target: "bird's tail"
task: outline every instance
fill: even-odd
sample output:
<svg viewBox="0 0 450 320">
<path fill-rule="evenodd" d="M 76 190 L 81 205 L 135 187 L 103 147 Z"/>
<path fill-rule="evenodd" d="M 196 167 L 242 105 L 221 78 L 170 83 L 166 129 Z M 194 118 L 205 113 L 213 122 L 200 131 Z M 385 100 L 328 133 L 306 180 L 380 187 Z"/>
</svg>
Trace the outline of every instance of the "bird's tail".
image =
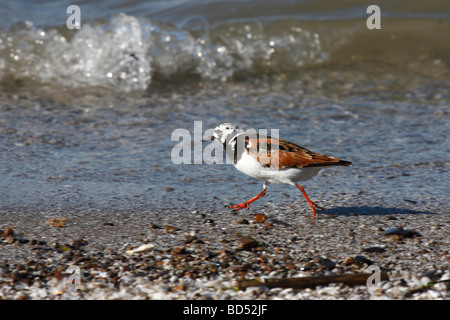
<svg viewBox="0 0 450 320">
<path fill-rule="evenodd" d="M 344 160 L 339 160 L 338 162 L 333 165 L 344 166 L 348 166 L 352 165 L 352 162 Z"/>
</svg>

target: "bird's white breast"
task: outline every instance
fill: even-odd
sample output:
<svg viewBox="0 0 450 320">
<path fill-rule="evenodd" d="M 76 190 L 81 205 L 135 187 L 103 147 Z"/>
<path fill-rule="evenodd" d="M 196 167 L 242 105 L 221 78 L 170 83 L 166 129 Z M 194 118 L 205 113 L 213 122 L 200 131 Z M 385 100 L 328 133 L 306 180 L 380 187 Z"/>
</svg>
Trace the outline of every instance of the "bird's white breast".
<svg viewBox="0 0 450 320">
<path fill-rule="evenodd" d="M 262 174 L 262 170 L 263 168 L 259 162 L 252 156 L 245 152 L 243 152 L 241 157 L 238 162 L 234 164 L 237 169 L 242 172 L 246 174 L 255 178 L 260 179 Z"/>
<path fill-rule="evenodd" d="M 280 170 L 272 168 L 263 167 L 254 157 L 244 152 L 239 160 L 235 165 L 238 170 L 248 175 L 257 179 L 276 184 L 294 184 L 295 182 L 307 180 L 318 174 L 321 168 L 315 167 L 291 168 Z"/>
</svg>

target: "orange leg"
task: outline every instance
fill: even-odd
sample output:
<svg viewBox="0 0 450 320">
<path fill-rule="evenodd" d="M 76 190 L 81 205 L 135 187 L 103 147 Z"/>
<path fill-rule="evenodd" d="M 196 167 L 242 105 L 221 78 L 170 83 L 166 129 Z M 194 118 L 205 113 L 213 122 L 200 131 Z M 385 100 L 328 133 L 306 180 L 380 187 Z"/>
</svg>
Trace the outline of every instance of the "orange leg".
<svg viewBox="0 0 450 320">
<path fill-rule="evenodd" d="M 228 208 L 232 209 L 236 209 L 233 211 L 238 211 L 244 208 L 249 208 L 249 204 L 255 201 L 264 196 L 265 196 L 267 188 L 266 189 L 266 185 L 264 188 L 258 195 L 251 199 L 243 203 L 235 205 L 228 206 Z"/>
<path fill-rule="evenodd" d="M 306 199 L 308 203 L 312 210 L 313 214 L 313 219 L 315 219 L 316 213 L 316 208 L 321 209 L 325 209 L 316 205 L 315 206 L 315 202 L 312 202 L 309 198 L 304 189 L 301 185 L 296 184 L 297 187 L 302 193 Z"/>
</svg>

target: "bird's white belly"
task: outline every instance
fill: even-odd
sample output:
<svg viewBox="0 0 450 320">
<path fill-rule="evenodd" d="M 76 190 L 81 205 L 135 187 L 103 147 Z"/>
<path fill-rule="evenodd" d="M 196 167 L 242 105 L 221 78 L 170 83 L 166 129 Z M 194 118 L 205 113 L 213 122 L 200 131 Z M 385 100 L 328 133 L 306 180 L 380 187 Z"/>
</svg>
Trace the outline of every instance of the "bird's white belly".
<svg viewBox="0 0 450 320">
<path fill-rule="evenodd" d="M 314 176 L 317 175 L 321 168 L 314 167 L 294 168 L 284 169 L 279 171 L 275 171 L 275 172 L 267 181 L 271 183 L 278 184 L 294 184 L 295 182 L 304 181 L 308 180 Z"/>
<path fill-rule="evenodd" d="M 276 184 L 294 184 L 295 182 L 308 180 L 314 176 L 317 175 L 321 168 L 316 167 L 294 168 L 285 169 L 281 170 L 277 170 L 270 168 L 263 167 L 255 158 L 245 153 L 244 153 L 239 161 L 234 165 L 238 170 L 248 175 L 257 179 Z"/>
</svg>

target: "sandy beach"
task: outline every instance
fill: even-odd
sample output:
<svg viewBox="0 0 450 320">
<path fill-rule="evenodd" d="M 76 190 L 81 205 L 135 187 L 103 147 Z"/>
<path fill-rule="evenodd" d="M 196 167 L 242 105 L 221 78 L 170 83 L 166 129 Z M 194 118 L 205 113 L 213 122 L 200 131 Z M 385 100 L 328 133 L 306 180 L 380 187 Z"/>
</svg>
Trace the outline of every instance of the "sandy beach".
<svg viewBox="0 0 450 320">
<path fill-rule="evenodd" d="M 415 205 L 407 202 L 396 208 L 372 207 L 346 207 L 347 201 L 333 197 L 328 200 L 339 208 L 319 211 L 317 220 L 313 221 L 307 206 L 296 203 L 291 206 L 258 209 L 259 220 L 249 212 L 231 213 L 225 209 L 212 212 L 208 210 L 190 212 L 170 210 L 160 211 L 82 211 L 38 212 L 12 211 L 2 219 L 3 236 L 1 240 L 0 299 L 216 299 L 222 300 L 277 299 L 448 299 L 450 246 L 448 237 L 450 226 L 450 215 L 431 205 L 416 211 Z M 371 293 L 366 285 L 350 285 L 335 283 L 302 289 L 282 288 L 269 288 L 263 285 L 239 289 L 239 281 L 245 279 L 286 278 L 367 273 L 369 265 L 376 266 L 389 274 L 389 281 L 382 281 Z M 150 244 L 154 245 L 147 251 L 129 254 L 129 251 Z M 72 278 L 75 273 L 68 266 L 77 266 L 80 271 L 79 284 Z M 63 227 L 47 221 L 62 217 L 67 218 Z M 357 195 L 360 201 L 365 196 Z"/>
</svg>

